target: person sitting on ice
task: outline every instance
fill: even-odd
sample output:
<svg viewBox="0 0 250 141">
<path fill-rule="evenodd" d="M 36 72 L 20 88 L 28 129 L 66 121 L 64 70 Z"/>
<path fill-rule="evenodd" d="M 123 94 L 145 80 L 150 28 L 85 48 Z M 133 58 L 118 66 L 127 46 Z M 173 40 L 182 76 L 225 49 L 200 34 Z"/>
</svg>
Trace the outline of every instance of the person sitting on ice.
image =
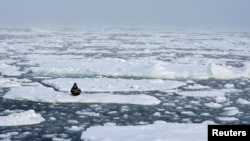
<svg viewBox="0 0 250 141">
<path fill-rule="evenodd" d="M 81 92 L 81 88 L 80 90 L 75 82 L 73 86 L 71 89 L 71 94 L 74 96 L 76 96 L 80 94 Z"/>
</svg>

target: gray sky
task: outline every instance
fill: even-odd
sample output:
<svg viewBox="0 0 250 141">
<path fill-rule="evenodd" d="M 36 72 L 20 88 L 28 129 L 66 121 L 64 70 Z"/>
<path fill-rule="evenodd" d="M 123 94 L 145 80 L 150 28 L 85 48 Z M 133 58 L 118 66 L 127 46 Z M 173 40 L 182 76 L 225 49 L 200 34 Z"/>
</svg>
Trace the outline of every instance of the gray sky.
<svg viewBox="0 0 250 141">
<path fill-rule="evenodd" d="M 250 0 L 0 0 L 0 24 L 164 24 L 187 24 L 200 25 L 204 24 L 227 25 L 250 25 Z"/>
</svg>

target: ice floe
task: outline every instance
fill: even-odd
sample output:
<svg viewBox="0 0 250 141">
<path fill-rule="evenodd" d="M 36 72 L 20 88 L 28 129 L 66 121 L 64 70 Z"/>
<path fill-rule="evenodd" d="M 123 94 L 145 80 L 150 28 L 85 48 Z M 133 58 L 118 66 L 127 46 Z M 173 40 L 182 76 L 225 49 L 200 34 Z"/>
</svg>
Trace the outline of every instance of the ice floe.
<svg viewBox="0 0 250 141">
<path fill-rule="evenodd" d="M 207 86 L 206 86 L 198 84 L 192 84 L 194 85 L 189 85 L 184 88 L 188 89 L 193 90 L 205 89 L 209 89 L 211 87 Z"/>
<path fill-rule="evenodd" d="M 233 116 L 239 114 L 243 113 L 242 112 L 241 113 L 237 107 L 227 107 L 223 109 L 224 111 L 225 112 L 221 113 L 221 115 L 226 116 Z"/>
<path fill-rule="evenodd" d="M 250 105 L 250 101 L 246 100 L 242 98 L 239 98 L 235 101 L 238 103 L 242 105 Z"/>
<path fill-rule="evenodd" d="M 83 116 L 87 116 L 100 117 L 100 114 L 95 112 L 91 112 L 81 111 L 77 111 L 76 114 Z"/>
<path fill-rule="evenodd" d="M 0 66 L 0 75 L 2 72 L 2 75 L 13 76 L 19 76 L 24 72 L 19 71 L 19 68 L 13 65 L 10 65 L 3 63 L 0 62 L 1 63 Z"/>
<path fill-rule="evenodd" d="M 207 103 L 203 104 L 207 107 L 212 108 L 218 109 L 216 108 L 221 108 L 222 106 L 222 105 L 218 103 L 210 102 L 211 103 Z"/>
<path fill-rule="evenodd" d="M 0 141 L 11 141 L 11 139 L 9 139 L 13 136 L 15 136 L 19 134 L 18 132 L 7 132 L 9 133 L 1 134 L 0 135 Z"/>
<path fill-rule="evenodd" d="M 184 64 L 165 62 L 160 61 L 156 60 L 151 60 L 145 61 L 144 59 L 132 60 L 127 60 L 114 58 L 92 59 L 91 58 L 85 59 L 73 59 L 69 57 L 57 56 L 44 56 L 28 56 L 31 64 L 35 64 L 39 67 L 32 67 L 28 69 L 34 74 L 32 75 L 45 76 L 57 76 L 64 77 L 75 76 L 79 77 L 88 76 L 97 76 L 128 77 L 153 78 L 176 79 L 206 79 L 210 78 L 221 79 L 230 79 L 246 77 L 248 78 L 250 75 L 250 68 L 248 64 L 246 64 L 240 68 L 223 65 L 219 65 L 214 63 L 204 64 Z"/>
<path fill-rule="evenodd" d="M 20 112 L 14 113 L 12 113 L 6 116 L 0 116 L 0 126 L 14 126 L 27 125 L 38 124 L 45 121 L 45 119 L 38 113 L 37 113 L 33 110 L 29 110 L 27 111 Z"/>
<path fill-rule="evenodd" d="M 180 91 L 176 92 L 176 94 L 184 96 L 199 97 L 222 97 L 227 94 L 232 93 L 238 92 L 241 90 L 235 89 L 214 89 L 210 90 L 205 90 L 189 91 Z"/>
<path fill-rule="evenodd" d="M 84 129 L 83 127 L 73 126 L 72 126 L 66 130 L 70 131 L 68 132 L 78 132 Z"/>
<path fill-rule="evenodd" d="M 0 77 L 0 88 L 7 88 L 21 86 L 20 83 L 17 82 L 7 78 Z"/>
<path fill-rule="evenodd" d="M 79 87 L 84 91 L 103 91 L 101 92 L 108 91 L 152 91 L 157 90 L 157 91 L 173 89 L 181 86 L 187 84 L 182 82 L 176 81 L 166 80 L 154 79 L 156 80 L 148 79 L 135 80 L 133 79 L 123 79 L 117 78 L 119 79 L 105 78 L 83 78 L 79 79 L 67 78 L 57 78 L 59 79 L 54 79 L 46 80 L 42 81 L 44 84 L 49 85 L 59 90 L 60 91 L 69 91 L 74 83 L 77 83 L 78 87 Z"/>
<path fill-rule="evenodd" d="M 222 103 L 228 100 L 225 96 L 217 96 L 215 100 L 216 100 L 217 103 Z"/>
<path fill-rule="evenodd" d="M 83 93 L 78 96 L 71 96 L 71 94 L 65 92 L 61 92 L 55 91 L 51 88 L 48 88 L 43 86 L 39 86 L 35 87 L 28 86 L 26 87 L 17 87 L 11 90 L 4 95 L 3 98 L 17 100 L 27 100 L 39 102 L 58 103 L 107 103 L 128 104 L 133 104 L 148 105 L 152 105 L 159 104 L 161 101 L 156 98 L 155 97 L 143 94 L 137 94 L 131 95 L 133 94 L 127 95 L 116 94 L 104 93 L 95 93 L 91 94 Z"/>
<path fill-rule="evenodd" d="M 234 117 L 218 117 L 217 119 L 221 121 L 227 122 L 231 122 L 239 120 L 238 118 Z"/>
<path fill-rule="evenodd" d="M 81 139 L 83 140 L 96 141 L 100 140 L 117 141 L 151 141 L 161 140 L 162 141 L 184 141 L 182 140 L 189 141 L 202 141 L 207 139 L 207 127 L 208 123 L 196 124 L 169 123 L 162 121 L 157 121 L 152 124 L 147 125 L 129 126 L 114 126 L 116 125 L 97 126 L 88 128 L 87 130 L 82 132 Z"/>
</svg>

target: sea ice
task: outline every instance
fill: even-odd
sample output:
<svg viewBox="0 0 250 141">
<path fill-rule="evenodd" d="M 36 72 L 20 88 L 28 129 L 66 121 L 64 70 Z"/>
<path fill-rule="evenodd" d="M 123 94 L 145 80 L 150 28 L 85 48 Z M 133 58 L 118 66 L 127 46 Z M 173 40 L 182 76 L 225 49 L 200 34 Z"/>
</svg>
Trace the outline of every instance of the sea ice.
<svg viewBox="0 0 250 141">
<path fill-rule="evenodd" d="M 227 99 L 225 96 L 217 96 L 215 100 L 216 100 L 217 103 L 222 103 L 228 100 Z"/>
<path fill-rule="evenodd" d="M 237 107 L 227 107 L 223 109 L 224 111 L 225 112 L 221 113 L 221 115 L 226 116 L 232 116 L 242 113 L 242 111 L 241 113 Z"/>
<path fill-rule="evenodd" d="M 157 121 L 152 124 L 147 125 L 129 126 L 97 126 L 88 128 L 87 130 L 82 132 L 81 138 L 82 140 L 97 141 L 101 140 L 116 141 L 150 141 L 184 141 L 182 140 L 189 141 L 203 141 L 207 139 L 207 123 L 197 124 L 172 123 L 168 123 L 163 121 Z"/>
<path fill-rule="evenodd" d="M 77 83 L 78 87 L 79 87 L 84 91 L 103 91 L 101 92 L 108 91 L 151 91 L 156 90 L 158 91 L 163 90 L 167 90 L 176 88 L 186 84 L 186 83 L 181 82 L 177 81 L 165 80 L 153 79 L 155 80 L 149 79 L 143 79 L 139 80 L 129 79 L 121 79 L 119 78 L 115 79 L 111 78 L 83 78 L 79 79 L 69 78 L 57 78 L 59 79 L 54 79 L 46 80 L 42 81 L 44 84 L 49 85 L 59 90 L 60 91 L 69 91 L 74 83 Z"/>
<path fill-rule="evenodd" d="M 34 112 L 36 111 L 32 110 L 29 110 L 27 111 L 17 113 L 13 113 L 6 116 L 0 116 L 0 126 L 13 126 L 28 125 L 37 124 L 42 122 L 46 120 L 39 114 Z"/>
<path fill-rule="evenodd" d="M 217 119 L 221 121 L 227 122 L 231 122 L 239 120 L 238 118 L 234 117 L 218 117 Z"/>
<path fill-rule="evenodd" d="M 99 113 L 93 112 L 79 111 L 77 111 L 76 114 L 87 116 L 99 117 L 101 115 Z"/>
<path fill-rule="evenodd" d="M 213 89 L 211 90 L 204 90 L 188 91 L 183 91 L 175 92 L 179 95 L 185 96 L 200 97 L 222 97 L 227 94 L 232 93 L 238 92 L 241 90 L 233 89 L 221 89 L 215 90 L 217 89 Z"/>
<path fill-rule="evenodd" d="M 0 141 L 11 141 L 11 139 L 9 139 L 13 136 L 15 136 L 19 134 L 18 132 L 7 132 L 9 133 L 1 134 L 0 135 Z"/>
<path fill-rule="evenodd" d="M 68 120 L 67 123 L 72 124 L 77 124 L 80 123 L 76 120 Z"/>
<path fill-rule="evenodd" d="M 40 66 L 36 67 L 32 67 L 28 69 L 34 74 L 32 75 L 45 76 L 58 76 L 62 77 L 75 76 L 79 77 L 88 76 L 97 76 L 128 77 L 153 78 L 176 79 L 206 79 L 210 78 L 223 79 L 231 79 L 245 77 L 249 78 L 250 74 L 250 65 L 246 64 L 240 68 L 223 65 L 219 65 L 214 63 L 204 64 L 185 64 L 165 62 L 157 60 L 150 59 L 146 62 L 145 59 L 133 60 L 126 60 L 114 58 L 94 59 L 89 58 L 87 59 L 73 59 L 69 57 L 56 56 L 52 56 L 48 55 L 47 56 L 41 55 L 40 56 L 36 55 L 37 56 L 26 56 L 30 61 L 29 63 L 32 65 L 37 64 Z"/>
<path fill-rule="evenodd" d="M 110 103 L 125 104 L 129 104 L 150 105 L 155 105 L 160 103 L 161 101 L 156 98 L 155 97 L 143 94 L 125 95 L 116 94 L 104 93 L 95 93 L 91 94 L 83 93 L 78 96 L 72 96 L 72 95 L 68 93 L 55 91 L 51 88 L 46 87 L 42 86 L 32 87 L 26 86 L 28 87 L 17 87 L 11 90 L 4 95 L 3 98 L 17 100 L 27 100 L 39 102 L 58 103 Z"/>
<path fill-rule="evenodd" d="M 20 83 L 19 83 L 15 81 L 13 81 L 7 78 L 4 78 L 0 77 L 0 88 L 3 87 L 3 88 L 7 88 L 21 86 Z"/>
<path fill-rule="evenodd" d="M 196 114 L 195 113 L 191 111 L 182 111 L 181 114 L 192 116 Z"/>
<path fill-rule="evenodd" d="M 10 65 L 3 63 L 1 63 L 0 66 L 0 73 L 2 73 L 2 75 L 13 76 L 19 76 L 23 73 L 22 72 L 18 70 L 20 69 L 15 66 Z"/>
<path fill-rule="evenodd" d="M 60 138 L 54 137 L 56 138 L 52 138 L 52 141 L 71 141 L 71 139 Z"/>
<path fill-rule="evenodd" d="M 81 127 L 76 126 L 72 126 L 66 130 L 70 131 L 68 132 L 77 132 L 83 130 L 83 128 Z"/>
<path fill-rule="evenodd" d="M 188 89 L 193 90 L 205 89 L 209 89 L 211 87 L 207 86 L 206 86 L 198 84 L 193 84 L 195 85 L 189 85 L 184 88 Z"/>
<path fill-rule="evenodd" d="M 235 101 L 238 103 L 242 105 L 250 105 L 250 101 L 246 100 L 242 98 L 239 98 Z"/>
<path fill-rule="evenodd" d="M 222 105 L 217 103 L 211 102 L 209 103 L 207 103 L 203 104 L 207 107 L 212 108 L 218 109 L 216 108 L 221 108 L 222 106 Z"/>
</svg>

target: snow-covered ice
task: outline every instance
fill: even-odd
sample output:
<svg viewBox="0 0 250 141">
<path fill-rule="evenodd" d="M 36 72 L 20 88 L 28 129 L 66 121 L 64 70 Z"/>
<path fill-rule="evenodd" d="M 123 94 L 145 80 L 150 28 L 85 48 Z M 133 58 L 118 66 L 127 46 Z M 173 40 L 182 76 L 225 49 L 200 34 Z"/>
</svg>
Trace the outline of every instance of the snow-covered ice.
<svg viewBox="0 0 250 141">
<path fill-rule="evenodd" d="M 239 98 L 239 100 L 238 98 L 236 102 L 242 105 L 250 105 L 250 101 L 246 100 L 242 98 Z"/>
<path fill-rule="evenodd" d="M 193 90 L 205 89 L 209 89 L 211 87 L 207 86 L 206 86 L 198 84 L 193 84 L 195 85 L 189 85 L 184 88 L 188 89 Z"/>
<path fill-rule="evenodd" d="M 212 108 L 218 109 L 216 108 L 221 108 L 223 106 L 221 104 L 213 102 L 209 102 L 211 103 L 207 103 L 203 104 L 207 107 Z"/>
<path fill-rule="evenodd" d="M 20 83 L 17 82 L 7 78 L 0 77 L 0 88 L 4 88 L 13 87 L 21 86 Z"/>
<path fill-rule="evenodd" d="M 29 69 L 34 75 L 49 76 L 58 76 L 62 77 L 77 76 L 108 76 L 117 77 L 121 76 L 126 77 L 156 78 L 173 79 L 206 79 L 210 78 L 223 79 L 230 79 L 246 77 L 250 77 L 250 65 L 246 64 L 240 68 L 222 65 L 214 64 L 216 63 L 202 64 L 184 64 L 164 62 L 156 60 L 151 59 L 146 61 L 142 59 L 132 60 L 127 60 L 114 58 L 92 59 L 91 58 L 85 59 L 73 59 L 69 57 L 65 56 L 44 56 L 28 56 L 30 62 L 28 63 L 39 65 L 38 67 L 32 67 Z"/>
<path fill-rule="evenodd" d="M 74 126 L 70 126 L 72 127 L 68 128 L 68 131 L 71 132 L 77 132 L 83 130 L 83 128 L 82 127 Z"/>
<path fill-rule="evenodd" d="M 167 80 L 153 79 L 155 80 L 149 79 L 143 79 L 139 80 L 129 79 L 124 79 L 116 78 L 118 79 L 106 78 L 83 78 L 79 79 L 67 78 L 57 78 L 59 79 L 54 79 L 46 80 L 42 81 L 44 84 L 49 85 L 61 91 L 69 91 L 74 83 L 77 83 L 78 87 L 82 89 L 84 91 L 103 91 L 101 92 L 108 91 L 151 91 L 158 90 L 156 91 L 167 90 L 177 88 L 181 86 L 187 84 L 182 82 L 176 81 Z"/>
<path fill-rule="evenodd" d="M 215 100 L 216 100 L 217 103 L 222 103 L 228 100 L 225 96 L 217 96 Z"/>
<path fill-rule="evenodd" d="M 226 122 L 238 121 L 239 119 L 235 117 L 217 117 L 218 120 Z"/>
<path fill-rule="evenodd" d="M 206 140 L 207 126 L 203 121 L 208 119 L 220 123 L 227 124 L 248 123 L 250 99 L 248 94 L 250 81 L 250 63 L 249 59 L 250 33 L 246 31 L 225 31 L 191 29 L 167 28 L 152 29 L 148 28 L 117 28 L 113 27 L 103 28 L 69 28 L 59 27 L 43 28 L 1 27 L 0 32 L 0 88 L 1 118 L 9 115 L 27 112 L 27 108 L 33 109 L 46 117 L 48 121 L 34 126 L 26 126 L 22 128 L 2 127 L 0 135 L 0 140 L 24 140 L 29 136 L 31 141 L 36 139 L 61 141 L 70 140 L 77 140 L 81 138 L 78 133 L 82 132 L 82 138 L 92 140 L 151 140 L 183 141 L 187 140 L 202 141 Z M 76 97 L 71 96 L 69 90 L 75 81 L 84 93 Z M 156 121 L 161 119 L 166 122 Z M 203 124 L 197 124 L 192 122 L 198 122 Z M 41 135 L 41 131 L 47 132 Z M 53 123 L 54 128 L 50 128 Z M 49 102 L 50 104 L 41 102 Z M 0 121 L 0 123 L 8 123 Z"/>
<path fill-rule="evenodd" d="M 25 111 L 17 113 L 13 113 L 6 116 L 0 116 L 0 126 L 14 126 L 27 125 L 38 124 L 45 121 L 45 119 L 38 113 L 37 113 L 33 110 L 27 110 L 29 111 Z"/>
<path fill-rule="evenodd" d="M 213 89 L 211 90 L 205 90 L 189 91 L 181 91 L 175 92 L 179 95 L 185 96 L 198 97 L 222 97 L 226 95 L 227 94 L 238 92 L 241 90 L 233 89 Z"/>
<path fill-rule="evenodd" d="M 11 139 L 11 137 L 19 134 L 18 132 L 7 132 L 9 133 L 1 134 L 0 135 L 0 141 L 11 141 L 10 137 Z"/>
<path fill-rule="evenodd" d="M 233 116 L 239 114 L 243 113 L 242 112 L 241 113 L 237 107 L 227 107 L 223 109 L 224 111 L 225 112 L 221 113 L 221 115 L 226 116 Z"/>
<path fill-rule="evenodd" d="M 202 141 L 207 140 L 207 127 L 208 123 L 195 124 L 173 123 L 169 123 L 162 121 L 156 121 L 152 124 L 147 125 L 129 126 L 97 126 L 88 128 L 87 130 L 82 132 L 81 138 L 82 140 L 97 141 L 101 140 L 116 141 L 171 141 Z"/>
<path fill-rule="evenodd" d="M 77 111 L 76 114 L 81 115 L 88 116 L 99 117 L 101 115 L 99 113 L 91 112 L 81 111 Z"/>
<path fill-rule="evenodd" d="M 155 97 L 143 94 L 137 94 L 131 95 L 133 94 L 127 95 L 116 94 L 104 93 L 95 93 L 91 94 L 83 93 L 78 96 L 72 96 L 72 95 L 68 93 L 55 91 L 51 88 L 43 87 L 45 86 L 30 87 L 26 86 L 28 87 L 17 87 L 11 90 L 4 95 L 3 98 L 17 100 L 27 100 L 39 102 L 60 103 L 110 103 L 125 104 L 129 104 L 150 105 L 155 105 L 160 103 L 161 101 L 156 98 Z"/>
<path fill-rule="evenodd" d="M 0 62 L 1 63 L 0 66 L 0 73 L 4 74 L 2 75 L 13 76 L 19 76 L 24 72 L 19 71 L 19 68 L 15 67 L 17 66 L 10 65 Z"/>
</svg>

